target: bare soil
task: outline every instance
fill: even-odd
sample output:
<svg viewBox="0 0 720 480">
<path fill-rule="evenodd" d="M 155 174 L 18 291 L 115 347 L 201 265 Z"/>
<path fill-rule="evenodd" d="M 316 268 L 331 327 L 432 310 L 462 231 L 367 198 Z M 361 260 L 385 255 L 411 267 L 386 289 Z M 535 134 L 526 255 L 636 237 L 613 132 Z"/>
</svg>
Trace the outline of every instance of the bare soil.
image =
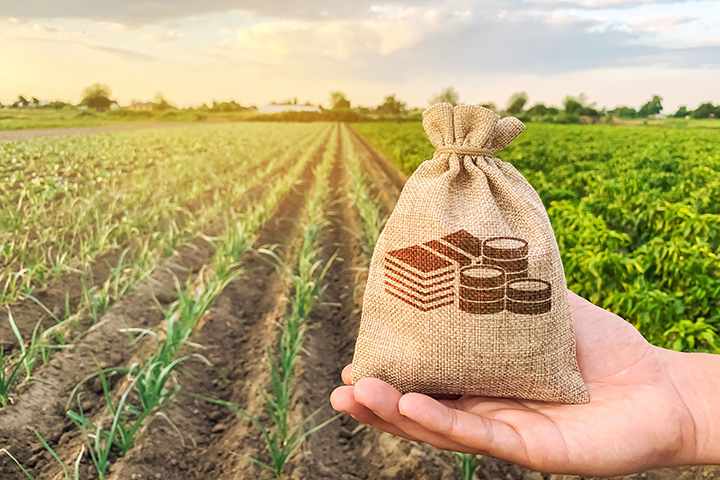
<svg viewBox="0 0 720 480">
<path fill-rule="evenodd" d="M 237 459 L 231 452 L 245 451 L 263 459 L 263 444 L 254 428 L 226 408 L 208 402 L 197 397 L 213 398 L 233 402 L 259 415 L 262 411 L 257 401 L 257 389 L 267 384 L 267 350 L 275 338 L 274 324 L 285 314 L 287 286 L 267 257 L 257 252 L 259 248 L 279 245 L 277 252 L 282 258 L 288 255 L 287 247 L 298 234 L 297 220 L 302 211 L 305 195 L 312 185 L 313 168 L 322 157 L 323 149 L 319 149 L 303 172 L 300 183 L 279 204 L 276 212 L 262 228 L 252 250 L 242 260 L 243 276 L 226 287 L 206 316 L 192 340 L 206 348 L 199 352 L 215 365 L 214 370 L 197 359 L 185 364 L 186 375 L 181 379 L 182 392 L 166 412 L 185 438 L 179 439 L 174 428 L 164 422 L 156 421 L 151 425 L 141 444 L 113 466 L 111 479 L 135 478 L 140 479 L 164 478 L 177 479 L 236 478 L 242 472 L 252 475 L 258 474 L 255 467 Z M 254 400 L 256 406 L 248 406 Z"/>
</svg>

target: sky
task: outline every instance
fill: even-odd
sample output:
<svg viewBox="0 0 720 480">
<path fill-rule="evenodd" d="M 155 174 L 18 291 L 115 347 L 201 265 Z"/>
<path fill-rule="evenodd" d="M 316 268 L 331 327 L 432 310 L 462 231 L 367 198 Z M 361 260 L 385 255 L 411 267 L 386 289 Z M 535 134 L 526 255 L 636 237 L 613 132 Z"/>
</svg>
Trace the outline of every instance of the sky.
<svg viewBox="0 0 720 480">
<path fill-rule="evenodd" d="M 198 106 L 205 102 L 235 100 L 245 105 L 263 105 L 292 98 L 328 106 L 330 91 L 343 91 L 354 105 L 375 106 L 392 93 L 412 107 L 427 107 L 431 98 L 445 87 L 455 88 L 464 104 L 493 102 L 502 108 L 514 92 L 527 91 L 530 103 L 561 104 L 565 96 L 583 94 L 599 108 L 626 105 L 638 107 L 656 93 L 664 98 L 665 113 L 673 113 L 681 104 L 693 108 L 705 101 L 720 103 L 720 0 L 400 0 L 389 2 L 365 0 L 0 0 L 0 102 L 10 103 L 20 94 L 51 100 L 79 102 L 83 88 L 95 82 L 108 84 L 119 103 L 150 100 L 159 92 L 178 106 Z"/>
</svg>

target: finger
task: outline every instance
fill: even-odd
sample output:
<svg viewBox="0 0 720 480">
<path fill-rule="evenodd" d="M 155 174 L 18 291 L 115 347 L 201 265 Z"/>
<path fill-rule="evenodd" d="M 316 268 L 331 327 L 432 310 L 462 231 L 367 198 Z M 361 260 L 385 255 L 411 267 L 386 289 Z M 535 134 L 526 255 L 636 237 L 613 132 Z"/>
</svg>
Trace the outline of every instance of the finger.
<svg viewBox="0 0 720 480">
<path fill-rule="evenodd" d="M 352 385 L 351 379 L 352 365 L 353 364 L 348 364 L 342 371 L 341 377 L 345 385 Z"/>
<path fill-rule="evenodd" d="M 527 462 L 528 454 L 523 441 L 519 434 L 507 424 L 463 411 L 448 407 L 445 402 L 441 402 L 424 395 L 411 393 L 403 396 L 398 405 L 401 414 L 414 421 L 421 427 L 444 437 L 453 442 L 464 445 L 474 451 L 485 451 L 490 455 L 513 461 Z"/>
<path fill-rule="evenodd" d="M 398 408 L 398 403 L 402 397 L 401 393 L 387 383 L 375 378 L 363 378 L 355 384 L 354 396 L 357 401 L 371 410 L 380 418 L 398 428 L 410 436 L 441 449 L 463 452 L 469 451 L 467 446 L 454 442 L 423 427 L 414 421 L 402 415 Z"/>
<path fill-rule="evenodd" d="M 349 414 L 358 421 L 369 425 L 382 431 L 414 441 L 418 440 L 409 435 L 398 428 L 386 422 L 373 413 L 374 412 L 356 401 L 353 393 L 354 387 L 350 386 L 345 386 L 335 389 L 331 395 L 331 403 L 334 409 Z"/>
</svg>

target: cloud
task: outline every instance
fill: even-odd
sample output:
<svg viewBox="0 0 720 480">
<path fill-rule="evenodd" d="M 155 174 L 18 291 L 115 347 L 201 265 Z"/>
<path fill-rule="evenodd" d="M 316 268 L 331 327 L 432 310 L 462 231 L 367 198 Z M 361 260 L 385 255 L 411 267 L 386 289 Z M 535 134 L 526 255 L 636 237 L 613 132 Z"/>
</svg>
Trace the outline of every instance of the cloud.
<svg viewBox="0 0 720 480">
<path fill-rule="evenodd" d="M 627 30 L 631 32 L 640 33 L 659 33 L 670 29 L 675 26 L 693 21 L 697 19 L 697 17 L 686 16 L 682 15 L 666 15 L 662 16 L 655 16 L 635 18 L 627 21 L 628 26 Z"/>
<path fill-rule="evenodd" d="M 537 8 L 546 10 L 559 9 L 576 9 L 603 10 L 607 9 L 622 10 L 654 5 L 673 4 L 680 4 L 690 2 L 694 0 L 523 0 L 524 6 L 531 8 Z"/>
<path fill-rule="evenodd" d="M 234 52 L 265 66 L 264 74 L 330 78 L 350 78 L 369 81 L 401 83 L 429 73 L 445 75 L 450 78 L 473 74 L 545 74 L 604 68 L 629 67 L 643 65 L 663 65 L 675 68 L 710 66 L 720 63 L 720 46 L 674 49 L 642 44 L 637 31 L 614 29 L 596 29 L 600 22 L 555 15 L 528 15 L 524 13 L 509 13 L 498 19 L 488 19 L 481 15 L 462 15 L 438 9 L 427 15 L 428 10 L 409 8 L 394 10 L 382 19 L 354 21 L 272 21 L 235 29 L 236 42 L 223 44 L 227 54 Z M 657 28 L 686 21 L 678 18 L 648 21 Z"/>
<path fill-rule="evenodd" d="M 83 44 L 88 48 L 108 53 L 127 60 L 136 61 L 151 61 L 156 59 L 156 57 L 152 55 L 128 49 L 110 46 L 100 45 L 93 45 Z"/>
<path fill-rule="evenodd" d="M 377 0 L 316 0 L 312 1 L 282 0 L 156 0 L 152 1 L 142 0 L 67 0 L 60 2 L 56 0 L 24 0 L 20 2 L 0 2 L 0 17 L 29 18 L 80 18 L 132 25 L 145 25 L 161 22 L 165 20 L 182 18 L 210 13 L 235 11 L 248 13 L 260 17 L 295 19 L 328 19 L 368 17 L 373 15 L 371 6 L 378 4 Z M 435 3 L 430 0 L 398 0 L 391 4 L 396 6 L 429 5 Z M 468 0 L 464 3 L 473 3 Z"/>
<path fill-rule="evenodd" d="M 154 31 L 143 34 L 143 39 L 153 42 L 171 42 L 183 38 L 184 36 L 183 34 L 172 31 L 162 32 Z"/>
</svg>

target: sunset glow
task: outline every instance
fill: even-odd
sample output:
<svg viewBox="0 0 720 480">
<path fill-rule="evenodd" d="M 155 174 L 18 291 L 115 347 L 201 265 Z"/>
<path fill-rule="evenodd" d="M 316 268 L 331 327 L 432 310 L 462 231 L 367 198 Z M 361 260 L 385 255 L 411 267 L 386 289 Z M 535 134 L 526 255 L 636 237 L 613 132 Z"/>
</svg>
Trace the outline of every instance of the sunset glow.
<svg viewBox="0 0 720 480">
<path fill-rule="evenodd" d="M 291 98 L 327 105 L 329 91 L 342 90 L 355 105 L 377 105 L 386 94 L 395 93 L 410 106 L 426 107 L 431 96 L 446 86 L 454 86 L 465 103 L 494 102 L 502 106 L 514 91 L 527 91 L 531 102 L 560 103 L 566 94 L 584 93 L 599 106 L 639 105 L 655 93 L 664 97 L 667 112 L 683 104 L 693 107 L 704 101 L 720 102 L 720 93 L 715 86 L 720 72 L 720 3 L 710 1 L 581 0 L 514 0 L 507 2 L 467 1 L 463 0 L 378 3 L 363 1 L 254 2 L 243 0 L 139 2 L 30 0 L 0 4 L 0 102 L 12 102 L 18 94 L 77 102 L 83 87 L 95 82 L 107 83 L 121 104 L 152 98 L 159 91 L 180 107 L 232 99 L 244 104 L 262 105 Z"/>
</svg>

